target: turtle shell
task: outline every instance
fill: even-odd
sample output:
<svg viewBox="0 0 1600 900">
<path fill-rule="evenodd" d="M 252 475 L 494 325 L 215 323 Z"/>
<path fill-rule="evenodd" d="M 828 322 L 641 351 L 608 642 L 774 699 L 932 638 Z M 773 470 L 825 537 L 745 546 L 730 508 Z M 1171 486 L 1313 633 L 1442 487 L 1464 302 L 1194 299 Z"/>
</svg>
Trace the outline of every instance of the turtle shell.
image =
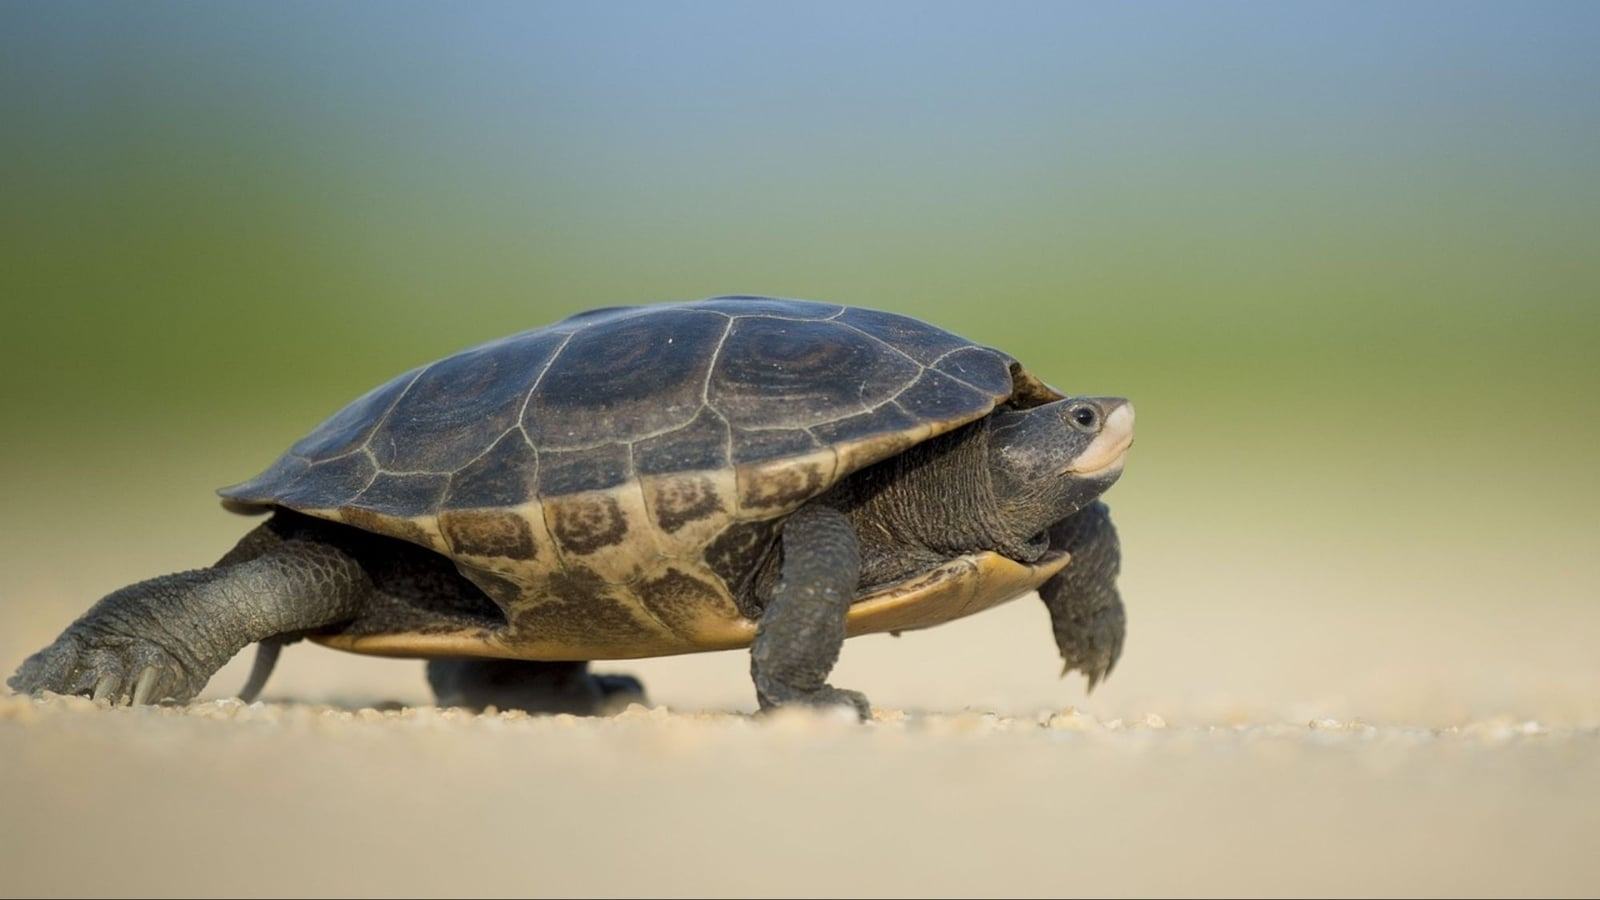
<svg viewBox="0 0 1600 900">
<path fill-rule="evenodd" d="M 1007 355 L 906 316 L 858 308 L 761 297 L 724 297 L 694 302 L 596 310 L 460 352 L 397 377 L 336 412 L 255 479 L 219 491 L 228 507 L 242 512 L 284 507 L 418 544 L 449 557 L 505 611 L 507 626 L 489 635 L 367 635 L 342 641 L 347 648 L 386 653 L 476 653 L 538 659 L 588 659 L 655 655 L 739 645 L 752 627 L 733 600 L 770 546 L 782 518 L 850 473 L 988 414 L 1003 402 L 1027 407 L 1061 398 Z M 879 613 L 885 629 L 907 624 Z"/>
</svg>

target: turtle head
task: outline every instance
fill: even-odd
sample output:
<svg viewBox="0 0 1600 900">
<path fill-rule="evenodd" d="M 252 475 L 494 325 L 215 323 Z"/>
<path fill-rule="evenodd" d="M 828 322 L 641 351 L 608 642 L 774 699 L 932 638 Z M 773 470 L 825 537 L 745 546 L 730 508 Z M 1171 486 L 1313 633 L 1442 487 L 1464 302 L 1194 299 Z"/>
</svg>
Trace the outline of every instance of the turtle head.
<svg viewBox="0 0 1600 900">
<path fill-rule="evenodd" d="M 990 417 L 988 454 L 993 490 L 1007 524 L 1033 535 L 1096 501 L 1120 476 L 1133 438 L 1134 408 L 1127 399 L 1111 397 L 1075 397 L 1021 410 L 1001 410 Z"/>
</svg>

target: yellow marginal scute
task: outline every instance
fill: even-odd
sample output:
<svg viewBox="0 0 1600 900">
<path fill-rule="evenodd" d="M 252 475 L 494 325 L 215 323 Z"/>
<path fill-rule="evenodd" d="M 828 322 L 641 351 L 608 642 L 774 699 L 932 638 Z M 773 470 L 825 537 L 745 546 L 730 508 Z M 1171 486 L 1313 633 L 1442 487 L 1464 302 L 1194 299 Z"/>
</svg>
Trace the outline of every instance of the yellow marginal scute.
<svg viewBox="0 0 1600 900">
<path fill-rule="evenodd" d="M 871 593 L 857 601 L 849 611 L 846 624 L 847 636 L 926 628 L 986 610 L 1036 589 L 1070 562 L 1070 553 L 1055 551 L 1036 564 L 1023 564 L 990 551 L 955 558 L 930 571 Z"/>
<path fill-rule="evenodd" d="M 419 633 L 407 632 L 388 634 L 359 635 L 339 634 L 310 636 L 313 642 L 332 648 L 360 654 L 401 658 L 437 658 L 448 657 L 519 658 L 517 653 L 499 643 L 493 632 L 480 629 L 463 629 L 440 633 Z"/>
</svg>

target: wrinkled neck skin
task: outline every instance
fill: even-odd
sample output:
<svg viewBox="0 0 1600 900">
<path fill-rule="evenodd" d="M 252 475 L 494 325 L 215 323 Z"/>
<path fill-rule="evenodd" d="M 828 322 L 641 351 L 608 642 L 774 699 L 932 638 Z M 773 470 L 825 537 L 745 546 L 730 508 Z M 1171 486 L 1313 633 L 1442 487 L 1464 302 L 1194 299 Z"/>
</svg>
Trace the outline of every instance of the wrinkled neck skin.
<svg viewBox="0 0 1600 900">
<path fill-rule="evenodd" d="M 847 513 L 855 526 L 863 557 L 862 586 L 867 587 L 898 581 L 961 554 L 989 550 L 1023 562 L 1035 562 L 1049 549 L 1046 528 L 1093 501 L 1100 491 L 1086 498 L 1064 488 L 1071 479 L 1063 476 L 1058 484 L 1018 484 L 996 471 L 990 440 L 991 419 L 985 419 L 916 446 L 895 457 L 856 473 L 838 486 L 822 501 Z"/>
</svg>

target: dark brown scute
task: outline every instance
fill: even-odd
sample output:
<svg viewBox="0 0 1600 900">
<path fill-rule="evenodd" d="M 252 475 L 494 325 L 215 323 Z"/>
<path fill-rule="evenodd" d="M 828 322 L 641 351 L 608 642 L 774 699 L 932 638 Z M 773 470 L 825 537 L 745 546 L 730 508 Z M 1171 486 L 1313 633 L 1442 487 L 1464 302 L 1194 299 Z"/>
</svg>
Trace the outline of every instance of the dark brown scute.
<svg viewBox="0 0 1600 900">
<path fill-rule="evenodd" d="M 778 524 L 770 520 L 733 523 L 707 546 L 704 557 L 706 563 L 729 587 L 736 596 L 741 593 L 745 579 L 753 574 L 758 564 L 770 549 L 777 532 Z"/>
<path fill-rule="evenodd" d="M 808 499 L 821 493 L 827 484 L 828 471 L 815 462 L 792 461 L 785 465 L 769 470 L 742 474 L 739 480 L 740 506 L 746 510 L 777 509 L 791 509 Z"/>
<path fill-rule="evenodd" d="M 426 531 L 410 520 L 383 515 L 358 507 L 349 506 L 340 510 L 340 520 L 363 531 L 386 535 L 410 542 L 425 547 L 434 548 L 434 542 Z"/>
<path fill-rule="evenodd" d="M 628 523 L 616 498 L 602 494 L 597 496 L 556 498 L 546 501 L 545 509 L 551 532 L 565 552 L 584 555 L 621 543 L 628 532 Z"/>
<path fill-rule="evenodd" d="M 607 642 L 622 646 L 647 642 L 656 636 L 659 630 L 639 620 L 632 610 L 633 604 L 619 589 L 593 573 L 583 569 L 570 570 L 557 573 L 545 582 L 538 601 L 531 604 L 519 604 L 514 609 L 512 626 L 518 632 L 532 636 L 541 642 L 579 646 L 591 646 L 598 642 Z"/>
<path fill-rule="evenodd" d="M 658 482 L 654 487 L 651 505 L 657 524 L 668 534 L 674 533 L 686 524 L 708 517 L 723 508 L 723 502 L 712 479 L 702 476 L 682 476 Z"/>
<path fill-rule="evenodd" d="M 454 554 L 481 557 L 495 557 L 519 560 L 531 560 L 537 557 L 537 548 L 527 520 L 516 513 L 490 509 L 486 510 L 448 510 L 440 514 L 439 521 L 441 532 Z"/>
<path fill-rule="evenodd" d="M 633 587 L 638 599 L 652 615 L 680 635 L 691 634 L 696 623 L 705 618 L 707 612 L 727 604 L 719 588 L 691 574 L 671 567 L 658 577 L 643 579 Z"/>
</svg>

